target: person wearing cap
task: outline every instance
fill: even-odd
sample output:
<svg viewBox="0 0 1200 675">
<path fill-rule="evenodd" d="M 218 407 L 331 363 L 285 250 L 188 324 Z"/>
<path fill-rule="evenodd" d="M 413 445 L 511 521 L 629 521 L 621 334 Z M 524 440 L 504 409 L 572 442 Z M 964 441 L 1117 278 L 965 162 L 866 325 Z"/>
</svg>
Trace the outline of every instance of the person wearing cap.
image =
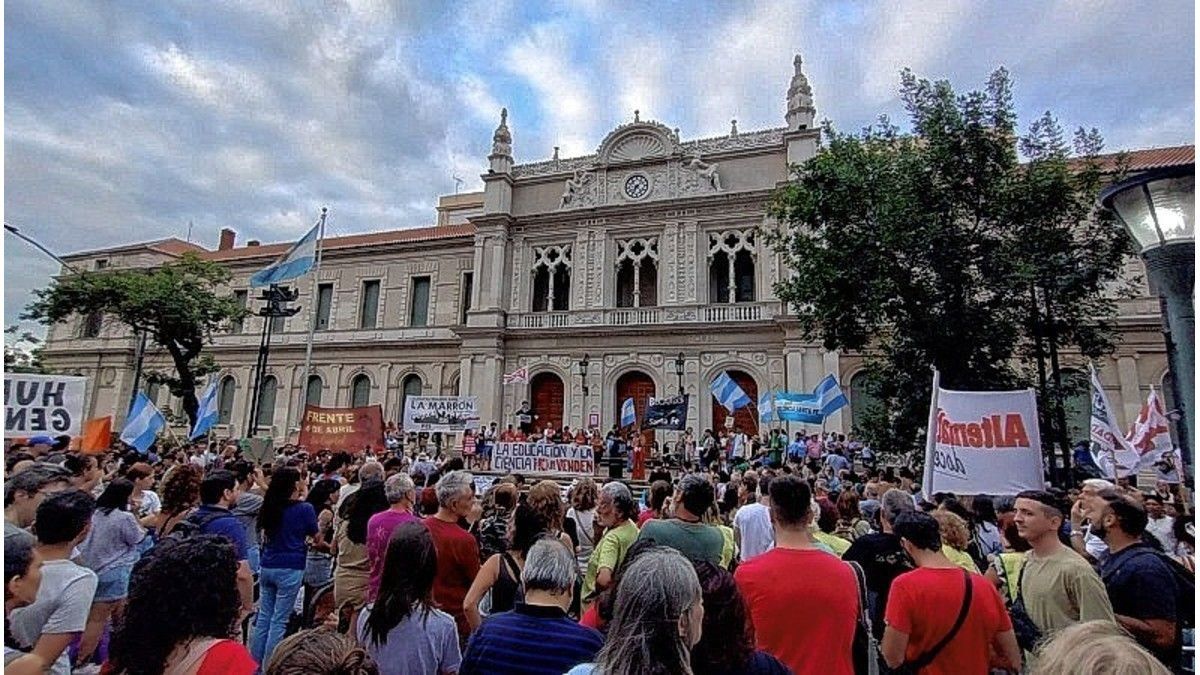
<svg viewBox="0 0 1200 675">
<path fill-rule="evenodd" d="M 5 484 L 5 527 L 6 535 L 11 531 L 28 528 L 33 524 L 38 506 L 47 495 L 70 488 L 70 472 L 56 465 L 45 463 L 37 463 L 32 466 L 12 476 Z"/>
<path fill-rule="evenodd" d="M 1040 490 L 1029 490 L 1017 494 L 1015 522 L 1018 533 L 1030 546 L 1021 574 L 1019 592 L 1030 617 L 1046 638 L 1073 624 L 1094 620 L 1115 621 L 1111 604 L 1101 578 L 1086 560 L 1060 540 L 1058 534 L 1068 509 L 1064 500 L 1054 493 Z"/>
</svg>

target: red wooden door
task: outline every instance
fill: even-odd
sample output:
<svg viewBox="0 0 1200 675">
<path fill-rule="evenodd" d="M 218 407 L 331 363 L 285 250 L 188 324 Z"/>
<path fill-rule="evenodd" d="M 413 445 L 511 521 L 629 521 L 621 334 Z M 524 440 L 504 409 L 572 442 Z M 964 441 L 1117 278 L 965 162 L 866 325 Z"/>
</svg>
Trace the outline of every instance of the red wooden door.
<svg viewBox="0 0 1200 675">
<path fill-rule="evenodd" d="M 633 398 L 637 421 L 634 426 L 640 426 L 644 419 L 649 399 L 656 395 L 655 384 L 650 376 L 640 371 L 634 371 L 625 374 L 618 379 L 616 387 L 615 416 L 615 422 L 620 425 L 620 418 L 621 406 L 627 398 Z M 648 447 L 650 442 L 654 440 L 654 429 L 643 431 L 643 443 Z"/>
<path fill-rule="evenodd" d="M 757 385 L 753 377 L 742 371 L 730 370 L 729 375 L 747 395 L 751 400 L 751 405 L 738 409 L 734 415 L 734 425 L 749 435 L 757 434 L 759 429 L 757 408 L 758 394 Z M 730 414 L 726 408 L 710 395 L 712 403 L 713 429 L 718 432 L 725 427 L 727 418 Z"/>
<path fill-rule="evenodd" d="M 534 413 L 538 416 L 535 422 L 535 428 L 539 433 L 548 426 L 559 429 L 563 426 L 564 398 L 564 385 L 561 379 L 553 373 L 545 372 L 535 375 L 530 381 L 531 397 L 531 403 Z"/>
</svg>

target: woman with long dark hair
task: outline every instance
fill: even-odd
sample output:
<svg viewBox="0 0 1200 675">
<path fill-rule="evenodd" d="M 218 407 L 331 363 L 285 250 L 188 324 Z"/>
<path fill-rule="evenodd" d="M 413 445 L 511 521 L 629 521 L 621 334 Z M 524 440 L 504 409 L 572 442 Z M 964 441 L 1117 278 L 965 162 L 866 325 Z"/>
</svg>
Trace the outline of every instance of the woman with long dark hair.
<svg viewBox="0 0 1200 675">
<path fill-rule="evenodd" d="M 334 560 L 332 545 L 334 538 L 334 504 L 341 485 L 336 479 L 320 479 L 311 487 L 305 499 L 313 508 L 317 515 L 318 531 L 319 535 L 310 541 L 306 555 L 306 562 L 303 583 L 311 589 L 322 586 L 331 580 Z"/>
<path fill-rule="evenodd" d="M 303 581 L 306 555 L 306 538 L 318 534 L 317 516 L 312 504 L 302 501 L 308 490 L 296 468 L 282 467 L 273 472 L 258 517 L 258 525 L 262 533 L 262 548 L 259 584 L 260 596 L 251 652 L 258 664 L 267 662 L 274 648 L 284 636 L 288 620 Z"/>
<path fill-rule="evenodd" d="M 519 503 L 513 513 L 507 552 L 491 555 L 481 567 L 464 599 L 464 609 L 468 623 L 474 631 L 483 621 L 479 605 L 487 593 L 491 590 L 491 603 L 488 611 L 492 614 L 512 610 L 517 601 L 523 599 L 520 581 L 526 555 L 534 543 L 544 535 L 550 534 L 545 516 L 527 503 Z"/>
<path fill-rule="evenodd" d="M 121 611 L 129 591 L 129 582 L 133 567 L 141 555 L 141 544 L 147 533 L 129 510 L 134 484 L 127 479 L 119 478 L 110 482 L 97 500 L 90 531 L 79 547 L 79 561 L 97 574 L 97 587 L 85 629 L 81 639 L 77 663 L 84 664 L 89 660 L 109 619 Z"/>
<path fill-rule="evenodd" d="M 388 544 L 378 595 L 373 603 L 367 605 L 358 618 L 357 638 L 378 664 L 383 675 L 417 675 L 453 673 L 458 671 L 461 659 L 456 622 L 450 615 L 433 607 L 432 591 L 437 569 L 437 555 L 432 536 L 423 524 L 411 521 L 396 528 Z"/>
<path fill-rule="evenodd" d="M 371 479 L 364 482 L 360 488 L 346 497 L 339 511 L 339 522 L 335 530 L 334 548 L 337 565 L 334 574 L 334 600 L 339 609 L 349 605 L 355 612 L 365 604 L 370 572 L 370 564 L 367 552 L 367 525 L 372 516 L 389 508 L 382 480 Z"/>
<path fill-rule="evenodd" d="M 237 585 L 238 559 L 232 543 L 221 535 L 196 535 L 186 539 L 163 541 L 136 566 L 127 609 L 115 625 L 109 649 L 109 661 L 105 670 L 115 675 L 155 675 L 167 673 L 251 675 L 257 667 L 246 650 L 234 637 L 241 603 Z"/>
<path fill-rule="evenodd" d="M 15 529 L 10 533 L 6 533 L 4 540 L 4 579 L 5 623 L 7 627 L 10 612 L 15 608 L 27 606 L 35 602 L 41 584 L 43 559 L 35 546 L 35 538 L 24 530 Z M 14 640 L 9 639 L 6 630 L 5 659 L 4 672 L 13 675 L 40 675 L 46 671 L 48 666 L 43 658 L 19 649 Z"/>
<path fill-rule="evenodd" d="M 755 650 L 753 628 L 748 618 L 744 600 L 736 585 L 733 575 L 708 561 L 694 563 L 703 593 L 704 614 L 702 636 L 691 652 L 691 665 L 695 675 L 785 675 L 790 670 L 767 652 Z"/>
</svg>

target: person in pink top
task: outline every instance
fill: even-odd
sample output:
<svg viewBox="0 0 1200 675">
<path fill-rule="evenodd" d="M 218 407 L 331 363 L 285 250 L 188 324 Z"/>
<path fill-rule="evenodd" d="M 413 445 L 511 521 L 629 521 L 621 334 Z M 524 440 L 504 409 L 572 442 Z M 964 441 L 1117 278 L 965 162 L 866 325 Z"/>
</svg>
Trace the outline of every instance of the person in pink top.
<svg viewBox="0 0 1200 675">
<path fill-rule="evenodd" d="M 417 522 L 421 519 L 412 512 L 416 496 L 415 486 L 410 476 L 404 473 L 398 473 L 387 479 L 384 487 L 386 497 L 390 505 L 389 509 L 371 516 L 367 526 L 367 553 L 370 566 L 368 591 L 367 595 L 368 601 L 373 601 L 377 594 L 389 540 L 394 530 L 400 525 L 407 522 Z"/>
</svg>

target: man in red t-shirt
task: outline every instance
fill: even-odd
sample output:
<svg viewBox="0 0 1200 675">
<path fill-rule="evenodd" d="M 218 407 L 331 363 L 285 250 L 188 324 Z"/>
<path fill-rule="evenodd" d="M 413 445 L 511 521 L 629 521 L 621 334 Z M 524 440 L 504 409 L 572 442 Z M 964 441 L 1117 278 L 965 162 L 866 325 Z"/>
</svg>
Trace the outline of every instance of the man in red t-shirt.
<svg viewBox="0 0 1200 675">
<path fill-rule="evenodd" d="M 796 475 L 785 475 L 770 482 L 770 515 L 775 537 L 775 548 L 751 559 L 737 568 L 735 579 L 748 607 L 758 648 L 771 654 L 787 665 L 797 675 L 854 675 L 852 647 L 859 607 L 857 584 L 853 570 L 838 558 L 817 548 L 809 533 L 809 525 L 813 519 L 812 494 L 807 483 Z"/>
<path fill-rule="evenodd" d="M 919 671 L 925 675 L 987 674 L 991 667 L 1008 668 L 1015 671 L 1021 667 L 1021 655 L 1009 615 L 997 590 L 984 576 L 964 571 L 944 555 L 937 521 L 926 512 L 914 511 L 900 514 L 893 525 L 893 532 L 901 538 L 901 545 L 917 564 L 917 569 L 900 575 L 892 583 L 885 615 L 886 626 L 881 644 L 881 652 L 888 665 L 893 668 L 921 659 L 929 664 Z M 971 597 L 964 621 L 945 646 L 933 653 L 934 648 L 951 633 L 964 603 L 968 581 L 971 585 Z M 989 661 L 990 647 L 998 657 Z"/>
<path fill-rule="evenodd" d="M 438 504 L 437 512 L 423 521 L 431 533 L 437 555 L 437 570 L 433 587 L 433 599 L 438 608 L 454 617 L 457 625 L 461 641 L 465 641 L 470 632 L 463 605 L 465 596 L 480 568 L 478 545 L 474 537 L 459 525 L 460 519 L 466 518 L 471 511 L 475 501 L 473 475 L 465 471 L 453 471 L 441 477 L 435 488 Z"/>
</svg>

